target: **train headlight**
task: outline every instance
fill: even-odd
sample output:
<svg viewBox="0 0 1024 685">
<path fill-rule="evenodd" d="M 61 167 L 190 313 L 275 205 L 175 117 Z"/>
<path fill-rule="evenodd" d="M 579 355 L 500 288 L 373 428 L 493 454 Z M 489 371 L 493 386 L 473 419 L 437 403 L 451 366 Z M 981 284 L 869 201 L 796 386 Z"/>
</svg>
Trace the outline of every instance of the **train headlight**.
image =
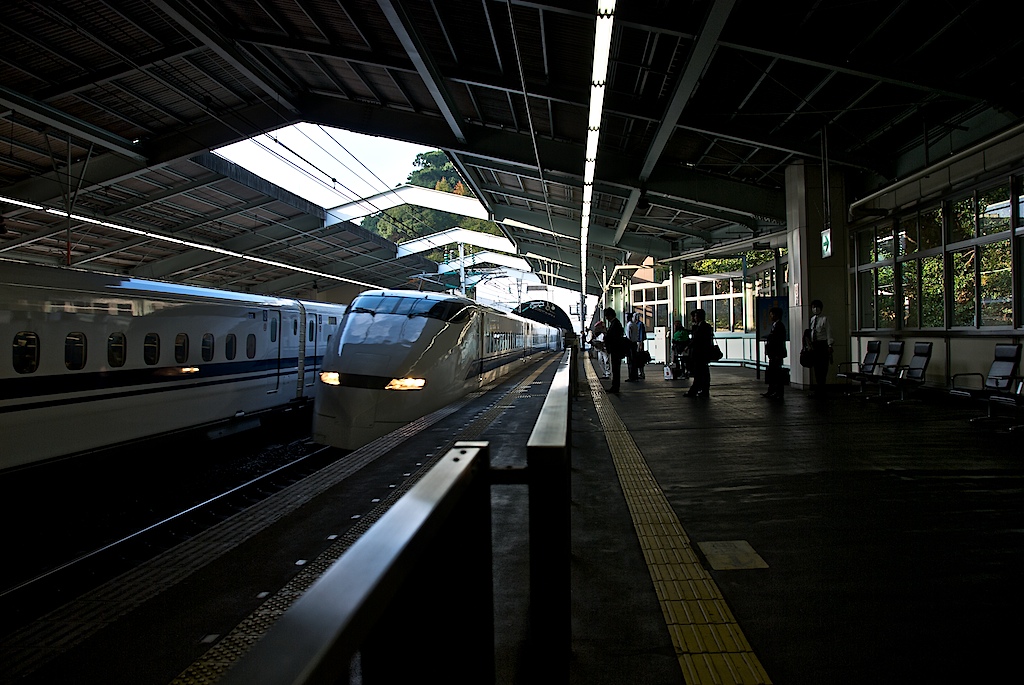
<svg viewBox="0 0 1024 685">
<path fill-rule="evenodd" d="M 341 384 L 340 378 L 340 374 L 337 372 L 320 372 L 320 381 L 326 384 L 337 386 Z"/>
<path fill-rule="evenodd" d="M 425 384 L 425 379 L 419 378 L 403 378 L 401 379 L 392 379 L 385 388 L 387 390 L 419 390 L 423 388 Z"/>
</svg>

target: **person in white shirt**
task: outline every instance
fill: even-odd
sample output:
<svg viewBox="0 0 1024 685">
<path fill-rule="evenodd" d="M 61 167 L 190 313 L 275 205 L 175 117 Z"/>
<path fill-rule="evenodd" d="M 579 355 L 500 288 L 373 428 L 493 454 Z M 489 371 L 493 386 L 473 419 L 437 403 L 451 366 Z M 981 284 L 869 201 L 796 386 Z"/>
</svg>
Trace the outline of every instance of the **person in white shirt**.
<svg viewBox="0 0 1024 685">
<path fill-rule="evenodd" d="M 810 338 L 810 344 L 813 354 L 813 366 L 814 380 L 817 391 L 823 393 L 826 389 L 826 384 L 829 367 L 832 361 L 834 341 L 831 327 L 827 317 L 823 313 L 823 303 L 819 300 L 814 300 L 811 304 L 812 315 L 807 333 Z"/>
<path fill-rule="evenodd" d="M 611 361 L 605 343 L 605 336 L 607 329 L 603 320 L 599 320 L 592 328 L 591 337 L 591 343 L 596 352 L 600 368 L 602 374 L 602 378 L 606 379 L 610 377 Z"/>
<path fill-rule="evenodd" d="M 628 370 L 628 376 L 627 381 L 635 381 L 639 379 L 639 374 L 637 364 L 637 353 L 640 331 L 638 323 L 633 313 L 627 313 L 627 323 L 625 329 L 625 335 L 629 343 L 627 360 Z"/>
</svg>

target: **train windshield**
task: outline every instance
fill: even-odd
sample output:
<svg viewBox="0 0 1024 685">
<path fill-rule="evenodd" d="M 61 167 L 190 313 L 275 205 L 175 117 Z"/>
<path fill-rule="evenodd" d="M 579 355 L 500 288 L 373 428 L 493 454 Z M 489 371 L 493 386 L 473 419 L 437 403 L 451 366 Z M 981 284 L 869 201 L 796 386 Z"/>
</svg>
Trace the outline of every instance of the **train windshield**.
<svg viewBox="0 0 1024 685">
<path fill-rule="evenodd" d="M 438 300 L 420 297 L 410 297 L 387 295 L 364 295 L 356 298 L 350 305 L 346 313 L 383 314 L 403 315 L 410 317 L 418 316 L 446 321 L 453 321 L 463 314 L 468 312 L 470 304 L 460 300 Z"/>
</svg>

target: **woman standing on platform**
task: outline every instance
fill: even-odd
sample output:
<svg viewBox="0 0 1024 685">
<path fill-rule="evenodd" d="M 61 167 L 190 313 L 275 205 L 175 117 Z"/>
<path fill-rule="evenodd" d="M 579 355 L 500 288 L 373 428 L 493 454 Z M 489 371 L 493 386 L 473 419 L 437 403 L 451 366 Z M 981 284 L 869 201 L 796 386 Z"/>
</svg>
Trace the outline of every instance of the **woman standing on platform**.
<svg viewBox="0 0 1024 685">
<path fill-rule="evenodd" d="M 712 328 L 706 321 L 706 315 L 703 309 L 696 309 L 690 313 L 692 323 L 690 345 L 690 371 L 692 378 L 692 384 L 685 396 L 704 398 L 709 397 L 710 381 L 710 370 L 709 366 L 711 359 L 714 335 Z"/>
<path fill-rule="evenodd" d="M 834 340 L 830 323 L 823 313 L 823 303 L 819 300 L 813 300 L 811 304 L 812 315 L 809 328 L 810 342 L 813 355 L 813 364 L 814 380 L 817 392 L 825 393 L 828 371 L 832 360 Z"/>
</svg>

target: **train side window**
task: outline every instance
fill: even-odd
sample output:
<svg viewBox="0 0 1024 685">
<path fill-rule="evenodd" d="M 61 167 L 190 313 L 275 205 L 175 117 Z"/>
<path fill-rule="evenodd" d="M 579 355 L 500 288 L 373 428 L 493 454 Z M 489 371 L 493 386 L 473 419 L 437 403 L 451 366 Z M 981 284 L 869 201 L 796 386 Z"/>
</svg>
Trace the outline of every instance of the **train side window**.
<svg viewBox="0 0 1024 685">
<path fill-rule="evenodd" d="M 227 335 L 225 339 L 225 355 L 227 360 L 234 360 L 237 353 L 237 342 L 236 335 L 232 333 Z"/>
<path fill-rule="evenodd" d="M 278 323 L 277 319 L 272 319 L 270 323 L 270 336 L 271 342 L 277 342 L 278 332 Z"/>
<path fill-rule="evenodd" d="M 252 359 L 256 356 L 256 338 L 255 334 L 248 334 L 246 342 L 246 354 L 247 358 Z"/>
<path fill-rule="evenodd" d="M 298 319 L 294 319 L 293 322 L 293 335 L 297 335 L 298 333 Z"/>
<path fill-rule="evenodd" d="M 309 322 L 308 330 L 307 341 L 312 341 L 314 338 L 314 327 L 315 325 L 313 320 L 311 319 Z"/>
<path fill-rule="evenodd" d="M 215 336 L 211 333 L 203 334 L 201 354 L 204 362 L 209 362 L 213 360 L 215 352 Z"/>
<path fill-rule="evenodd" d="M 16 334 L 13 341 L 13 369 L 20 374 L 34 373 L 37 369 L 39 362 L 39 339 L 38 334 L 28 331 L 21 331 Z"/>
<path fill-rule="evenodd" d="M 113 332 L 108 337 L 108 344 L 107 348 L 108 358 L 108 365 L 112 368 L 117 368 L 122 367 L 126 363 L 127 351 L 127 342 L 126 335 L 122 332 Z"/>
<path fill-rule="evenodd" d="M 187 333 L 180 333 L 176 335 L 174 352 L 176 363 L 182 364 L 187 362 L 189 351 L 189 339 Z"/>
<path fill-rule="evenodd" d="M 81 370 L 86 365 L 87 351 L 87 342 L 85 334 L 80 332 L 73 332 L 67 334 L 65 342 L 65 366 L 70 370 Z"/>
<path fill-rule="evenodd" d="M 148 365 L 155 365 L 159 362 L 160 354 L 160 341 L 159 334 L 155 333 L 148 333 L 145 337 L 143 345 L 143 352 L 144 362 Z"/>
</svg>

